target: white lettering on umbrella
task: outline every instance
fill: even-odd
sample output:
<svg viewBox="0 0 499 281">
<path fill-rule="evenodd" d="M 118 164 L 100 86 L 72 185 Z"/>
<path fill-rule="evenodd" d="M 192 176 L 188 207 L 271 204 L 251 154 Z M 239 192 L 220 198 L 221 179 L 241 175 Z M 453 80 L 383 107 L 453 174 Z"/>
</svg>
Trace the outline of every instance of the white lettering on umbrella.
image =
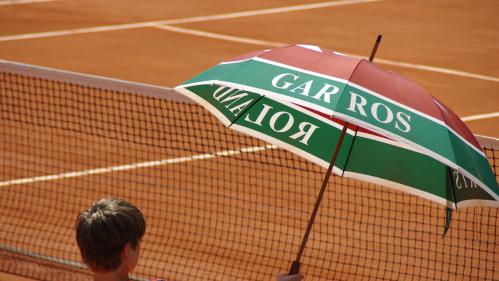
<svg viewBox="0 0 499 281">
<path fill-rule="evenodd" d="M 272 116 L 269 123 L 272 130 L 276 132 L 285 132 L 289 130 L 292 126 L 294 122 L 294 118 L 293 117 L 289 112 L 281 111 L 272 115 Z M 277 120 L 280 118 L 278 117 L 285 116 L 283 115 L 287 116 L 287 121 L 285 125 L 282 128 L 278 129 L 276 127 Z"/>
<path fill-rule="evenodd" d="M 222 90 L 226 87 L 222 86 L 217 89 L 213 94 L 214 99 L 220 102 L 220 104 L 224 104 L 226 108 L 236 116 L 242 112 L 244 108 L 245 108 L 252 103 L 253 99 L 246 100 L 242 102 L 238 102 L 247 96 L 248 96 L 248 93 L 238 90 L 232 93 L 230 92 L 236 89 L 229 88 L 225 91 Z"/>
<path fill-rule="evenodd" d="M 270 117 L 268 123 L 263 123 L 269 113 L 273 108 L 273 107 L 266 104 L 262 104 L 263 108 L 255 119 L 251 118 L 248 113 L 245 117 L 244 120 L 259 126 L 268 125 L 274 132 L 281 133 L 285 133 L 291 130 L 295 123 L 295 119 L 291 113 L 284 111 L 279 111 L 274 113 L 270 112 Z M 298 125 L 297 131 L 288 136 L 290 139 L 297 140 L 306 145 L 307 145 L 315 130 L 320 127 L 308 122 L 300 122 Z M 285 120 L 284 124 L 279 124 L 278 119 Z M 286 118 L 288 119 L 281 119 Z"/>
<path fill-rule="evenodd" d="M 374 103 L 371 108 L 371 112 L 373 116 L 378 122 L 385 123 L 385 124 L 390 123 L 393 119 L 393 112 L 385 105 L 381 103 Z M 383 121 L 379 116 L 379 109 L 380 107 L 384 108 L 384 110 L 386 114 L 386 117 Z"/>
<path fill-rule="evenodd" d="M 350 103 L 350 104 L 347 110 L 349 110 L 349 111 L 361 114 L 363 116 L 367 117 L 367 115 L 364 109 L 364 106 L 367 105 L 367 100 L 363 97 L 357 94 L 350 91 L 351 96 Z M 357 107 L 358 113 L 356 110 Z"/>
<path fill-rule="evenodd" d="M 455 182 L 455 186 L 456 186 L 458 190 L 460 190 L 464 188 L 479 188 L 479 186 L 477 184 L 460 173 L 456 171 L 453 171 L 453 174 Z"/>
<path fill-rule="evenodd" d="M 367 99 L 360 95 L 351 91 L 350 92 L 350 102 L 347 110 L 352 112 L 357 113 L 365 117 L 369 117 L 366 112 L 365 107 L 370 107 L 370 112 L 373 118 L 377 121 L 384 124 L 389 124 L 393 123 L 394 119 L 394 114 L 392 110 L 386 105 L 382 103 L 376 102 L 369 106 Z M 396 112 L 395 115 L 396 120 L 394 126 L 396 129 L 401 131 L 405 133 L 409 132 L 411 128 L 410 124 L 411 116 L 403 112 Z"/>
<path fill-rule="evenodd" d="M 312 87 L 315 81 L 313 80 L 309 80 L 300 84 L 299 83 L 296 87 L 294 81 L 295 82 L 300 79 L 300 76 L 290 73 L 284 73 L 276 76 L 272 79 L 271 83 L 273 87 L 280 89 L 288 90 L 293 93 L 298 94 L 305 96 L 309 96 Z M 315 93 L 312 97 L 317 100 L 322 100 L 327 103 L 331 103 L 331 95 L 339 93 L 339 87 L 326 83 L 324 83 L 321 89 Z M 294 85 L 295 87 L 290 89 Z"/>
<path fill-rule="evenodd" d="M 298 139 L 298 138 L 303 136 L 303 138 L 299 141 L 304 144 L 308 146 L 308 141 L 312 135 L 315 130 L 320 127 L 307 122 L 301 122 L 298 127 L 299 127 L 299 131 L 296 133 L 290 136 L 290 138 L 294 139 Z"/>
<path fill-rule="evenodd" d="M 401 112 L 397 112 L 396 115 L 396 117 L 399 122 L 396 122 L 394 127 L 401 131 L 406 133 L 410 131 L 411 129 L 411 127 L 409 123 L 411 118 L 411 116 L 405 113 Z M 405 128 L 401 128 L 399 124 L 400 121 L 404 127 Z"/>
<path fill-rule="evenodd" d="M 330 96 L 338 93 L 339 92 L 339 88 L 333 85 L 332 85 L 325 83 L 324 84 L 324 85 L 317 93 L 313 98 L 320 100 L 322 96 L 323 97 L 325 102 L 330 103 Z"/>
<path fill-rule="evenodd" d="M 313 82 L 314 81 L 310 80 L 290 90 L 291 92 L 296 93 L 296 90 L 301 89 L 302 91 L 298 93 L 301 94 L 305 96 L 308 96 L 309 93 Z"/>
<path fill-rule="evenodd" d="M 269 110 L 273 108 L 274 107 L 268 106 L 270 105 L 263 104 L 263 108 L 264 107 L 260 113 L 259 114 L 256 120 L 254 120 L 254 121 L 250 119 L 249 114 L 245 116 L 245 121 L 256 124 L 256 125 L 261 126 L 262 126 L 262 122 L 265 117 L 269 111 Z"/>
<path fill-rule="evenodd" d="M 226 95 L 230 93 L 233 89 L 232 88 L 228 88 L 225 92 L 221 91 L 226 88 L 223 86 L 221 87 L 219 87 L 213 94 L 213 98 L 218 101 Z"/>
<path fill-rule="evenodd" d="M 295 81 L 299 78 L 299 76 L 289 73 L 285 73 L 278 75 L 272 79 L 272 84 L 275 88 L 282 89 L 287 89 L 294 84 L 290 82 L 284 82 L 283 84 L 279 83 L 281 79 L 285 78 L 286 77 L 292 77 L 292 80 Z"/>
<path fill-rule="evenodd" d="M 249 100 L 248 100 L 231 108 L 227 107 L 229 110 L 230 111 L 236 116 L 245 108 L 253 102 L 253 99 Z"/>
</svg>

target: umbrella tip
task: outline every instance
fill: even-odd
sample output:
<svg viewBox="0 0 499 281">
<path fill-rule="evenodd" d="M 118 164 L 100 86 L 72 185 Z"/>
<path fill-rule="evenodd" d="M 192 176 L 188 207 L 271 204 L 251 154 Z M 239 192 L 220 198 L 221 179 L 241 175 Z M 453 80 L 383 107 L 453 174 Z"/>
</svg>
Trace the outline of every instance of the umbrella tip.
<svg viewBox="0 0 499 281">
<path fill-rule="evenodd" d="M 370 62 L 373 62 L 374 58 L 376 54 L 377 50 L 382 38 L 382 34 L 379 34 L 377 37 L 376 41 L 373 48 L 370 56 L 369 59 Z"/>
<path fill-rule="evenodd" d="M 450 227 L 452 216 L 452 209 L 448 207 L 446 207 L 445 221 L 444 234 L 443 232 L 442 237 L 443 239 L 446 235 Z"/>
</svg>

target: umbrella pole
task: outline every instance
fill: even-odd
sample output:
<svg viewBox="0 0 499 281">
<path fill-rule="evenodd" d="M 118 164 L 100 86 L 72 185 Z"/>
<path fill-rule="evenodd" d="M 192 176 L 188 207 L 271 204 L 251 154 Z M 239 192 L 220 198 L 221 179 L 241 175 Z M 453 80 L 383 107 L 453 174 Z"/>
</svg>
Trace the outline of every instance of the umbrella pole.
<svg viewBox="0 0 499 281">
<path fill-rule="evenodd" d="M 381 41 L 382 37 L 381 33 L 380 35 L 378 35 L 373 48 L 370 56 L 369 59 L 370 62 L 373 62 L 375 56 L 379 45 Z"/>
<path fill-rule="evenodd" d="M 339 139 L 334 152 L 329 166 L 325 176 L 323 180 L 322 186 L 317 198 L 313 211 L 310 218 L 300 247 L 295 260 L 292 264 L 288 275 L 298 274 L 300 269 L 300 261 L 310 233 L 317 214 L 324 194 L 332 171 L 335 163 L 342 143 L 349 123 L 345 123 L 344 125 Z"/>
<path fill-rule="evenodd" d="M 349 123 L 345 123 L 331 160 L 330 164 L 327 171 L 323 181 L 322 186 L 316 201 L 312 214 L 308 223 L 307 228 L 305 233 L 300 247 L 295 260 L 292 264 L 288 275 L 298 274 L 299 272 L 301 263 L 300 262 L 302 255 L 314 222 L 329 180 L 332 171 L 335 163 Z M 379 45 L 383 35 L 378 35 L 370 56 L 368 61 L 373 62 L 375 56 Z"/>
</svg>

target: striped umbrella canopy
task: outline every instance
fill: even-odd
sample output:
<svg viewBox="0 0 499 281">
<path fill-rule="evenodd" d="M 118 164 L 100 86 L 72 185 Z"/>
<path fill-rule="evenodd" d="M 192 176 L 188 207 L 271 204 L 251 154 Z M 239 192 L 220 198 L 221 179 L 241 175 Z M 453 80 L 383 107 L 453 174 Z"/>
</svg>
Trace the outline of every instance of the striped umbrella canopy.
<svg viewBox="0 0 499 281">
<path fill-rule="evenodd" d="M 414 82 L 390 71 L 383 70 L 370 61 L 351 57 L 320 47 L 308 45 L 295 45 L 275 49 L 253 52 L 222 62 L 176 87 L 176 91 L 186 95 L 206 108 L 227 126 L 274 144 L 331 170 L 336 174 L 368 181 L 425 198 L 446 206 L 449 210 L 464 207 L 484 206 L 499 207 L 499 190 L 495 177 L 484 153 L 475 137 L 455 113 Z"/>
</svg>

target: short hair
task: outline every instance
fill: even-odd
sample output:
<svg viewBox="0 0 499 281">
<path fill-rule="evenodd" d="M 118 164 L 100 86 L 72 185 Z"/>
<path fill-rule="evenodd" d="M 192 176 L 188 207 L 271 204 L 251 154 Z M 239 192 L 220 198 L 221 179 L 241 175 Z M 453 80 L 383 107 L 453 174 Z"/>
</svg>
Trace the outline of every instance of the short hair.
<svg viewBox="0 0 499 281">
<path fill-rule="evenodd" d="M 76 229 L 76 239 L 83 260 L 90 268 L 93 272 L 107 272 L 117 269 L 121 264 L 121 257 L 120 255 L 126 244 L 130 242 L 132 247 L 135 249 L 143 236 L 145 232 L 146 225 L 143 215 L 139 209 L 129 202 L 116 198 L 103 198 L 94 202 L 90 208 L 82 212 L 77 218 L 75 229 Z"/>
</svg>

